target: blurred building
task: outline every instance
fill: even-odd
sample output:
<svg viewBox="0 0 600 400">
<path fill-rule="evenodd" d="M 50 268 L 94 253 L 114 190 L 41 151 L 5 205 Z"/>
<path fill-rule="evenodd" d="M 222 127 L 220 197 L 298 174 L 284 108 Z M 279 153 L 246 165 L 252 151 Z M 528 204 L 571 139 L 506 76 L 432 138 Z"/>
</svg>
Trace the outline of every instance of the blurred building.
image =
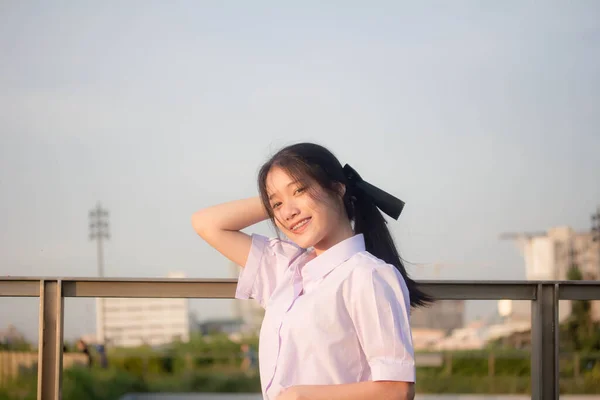
<svg viewBox="0 0 600 400">
<path fill-rule="evenodd" d="M 431 344 L 428 348 L 430 350 L 474 350 L 484 348 L 488 343 L 517 335 L 527 335 L 531 328 L 530 321 L 514 322 L 491 323 L 484 321 L 478 320 L 470 323 L 466 326 L 453 330 L 450 334 Z"/>
<path fill-rule="evenodd" d="M 484 347 L 486 342 L 485 333 L 485 324 L 481 321 L 474 321 L 466 326 L 455 329 L 447 336 L 436 342 L 431 349 L 434 350 L 469 350 L 480 349 Z"/>
<path fill-rule="evenodd" d="M 589 232 L 576 232 L 569 227 L 558 227 L 550 229 L 546 235 L 529 237 L 522 241 L 522 251 L 524 256 L 527 280 L 566 280 L 568 271 L 571 266 L 576 265 L 582 273 L 584 280 L 600 280 L 600 254 L 597 243 L 593 242 L 593 234 Z"/>
<path fill-rule="evenodd" d="M 443 300 L 437 301 L 427 307 L 412 309 L 410 318 L 412 331 L 413 345 L 416 350 L 429 350 L 438 349 L 441 342 L 445 341 L 448 335 L 452 332 L 464 326 L 465 300 Z"/>
<path fill-rule="evenodd" d="M 224 318 L 222 319 L 210 319 L 195 323 L 192 328 L 194 332 L 198 332 L 202 335 L 220 334 L 225 334 L 230 335 L 239 333 L 243 330 L 244 322 L 238 319 L 230 319 Z"/>
<path fill-rule="evenodd" d="M 422 328 L 430 330 L 441 330 L 447 332 L 460 328 L 464 326 L 465 304 L 465 300 L 445 300 L 437 301 L 427 307 L 416 308 L 411 311 L 411 326 L 414 328 Z"/>
<path fill-rule="evenodd" d="M 178 298 L 173 299 L 151 298 L 104 298 L 103 302 L 104 314 L 104 321 L 98 320 L 96 337 L 103 337 L 107 346 L 131 347 L 143 345 L 157 346 L 176 341 L 188 342 L 190 330 L 188 299 Z M 184 274 L 174 273 L 169 273 L 168 278 L 184 278 Z M 104 336 L 100 330 L 104 328 Z"/>
<path fill-rule="evenodd" d="M 526 280 L 567 280 L 567 274 L 572 265 L 576 265 L 582 273 L 584 280 L 600 280 L 600 243 L 593 241 L 593 232 L 575 232 L 571 227 L 555 227 L 544 233 L 529 234 L 523 233 L 509 234 L 504 237 L 515 239 L 524 258 L 526 276 Z M 523 320 L 530 319 L 531 311 L 531 301 L 510 301 L 504 300 L 499 303 L 499 310 L 506 318 L 514 320 Z M 560 301 L 559 308 L 559 320 L 562 321 L 571 314 L 571 301 Z M 596 320 L 600 320 L 600 301 L 592 301 L 592 317 Z"/>
<path fill-rule="evenodd" d="M 439 329 L 416 328 L 412 328 L 412 334 L 413 346 L 415 350 L 430 350 L 435 348 L 447 335 L 447 331 Z"/>
</svg>

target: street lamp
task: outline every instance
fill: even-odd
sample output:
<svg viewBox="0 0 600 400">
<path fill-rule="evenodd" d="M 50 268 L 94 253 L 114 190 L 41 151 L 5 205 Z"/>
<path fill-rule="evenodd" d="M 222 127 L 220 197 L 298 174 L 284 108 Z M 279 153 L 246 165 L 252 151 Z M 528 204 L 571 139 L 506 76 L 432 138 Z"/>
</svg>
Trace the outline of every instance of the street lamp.
<svg viewBox="0 0 600 400">
<path fill-rule="evenodd" d="M 109 214 L 107 210 L 103 209 L 99 202 L 95 209 L 90 210 L 89 215 L 90 221 L 89 225 L 90 231 L 90 240 L 96 240 L 97 244 L 97 268 L 99 277 L 104 277 L 103 239 L 110 239 L 108 228 L 108 220 Z M 98 298 L 96 304 L 96 313 L 97 339 L 100 344 L 104 344 L 105 340 L 105 333 L 104 302 L 104 298 Z"/>
</svg>

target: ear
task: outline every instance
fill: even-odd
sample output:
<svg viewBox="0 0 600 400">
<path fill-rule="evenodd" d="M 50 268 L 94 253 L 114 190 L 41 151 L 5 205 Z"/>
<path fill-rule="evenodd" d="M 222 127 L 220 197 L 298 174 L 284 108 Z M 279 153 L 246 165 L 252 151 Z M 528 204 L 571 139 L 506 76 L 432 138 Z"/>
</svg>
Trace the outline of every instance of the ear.
<svg viewBox="0 0 600 400">
<path fill-rule="evenodd" d="M 339 182 L 335 182 L 337 183 L 334 183 L 334 189 L 340 197 L 341 198 L 343 198 L 346 192 L 346 185 L 343 184 Z"/>
</svg>

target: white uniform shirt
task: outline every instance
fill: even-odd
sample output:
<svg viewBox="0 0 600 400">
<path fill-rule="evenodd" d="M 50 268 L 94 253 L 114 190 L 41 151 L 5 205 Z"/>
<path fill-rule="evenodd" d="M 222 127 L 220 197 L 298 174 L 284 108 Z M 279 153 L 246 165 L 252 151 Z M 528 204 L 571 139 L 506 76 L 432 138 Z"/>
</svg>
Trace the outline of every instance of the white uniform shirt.
<svg viewBox="0 0 600 400">
<path fill-rule="evenodd" d="M 259 350 L 260 378 L 264 399 L 274 400 L 283 389 L 296 385 L 324 385 L 383 380 L 414 382 L 416 373 L 409 317 L 410 303 L 408 291 L 403 278 L 394 266 L 387 264 L 366 251 L 363 234 L 359 234 L 339 243 L 316 257 L 313 251 L 307 251 L 290 242 L 253 235 L 251 250 L 245 267 L 240 274 L 236 294 L 237 299 L 255 298 L 266 310 L 260 333 Z"/>
</svg>

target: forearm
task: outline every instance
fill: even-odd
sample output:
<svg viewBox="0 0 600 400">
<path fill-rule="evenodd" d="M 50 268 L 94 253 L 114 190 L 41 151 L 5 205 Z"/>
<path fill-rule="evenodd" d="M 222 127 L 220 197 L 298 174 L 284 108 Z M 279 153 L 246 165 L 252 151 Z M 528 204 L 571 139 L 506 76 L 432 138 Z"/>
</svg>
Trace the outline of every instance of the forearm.
<svg viewBox="0 0 600 400">
<path fill-rule="evenodd" d="M 384 400 L 414 400 L 414 384 L 407 382 L 377 381 L 367 381 L 358 383 L 331 385 L 317 385 L 295 386 L 289 389 L 294 392 L 294 397 L 289 396 L 298 400 L 369 400 L 373 399 Z"/>
<path fill-rule="evenodd" d="M 241 231 L 241 230 L 266 219 L 268 216 L 259 197 L 232 201 L 203 209 L 193 214 L 192 219 L 192 225 L 197 234 L 201 237 L 210 245 L 230 260 L 242 267 L 246 264 L 252 241 L 251 236 Z"/>
<path fill-rule="evenodd" d="M 216 229 L 232 231 L 238 231 L 269 218 L 259 197 L 252 197 L 228 202 L 209 207 L 198 211 L 193 215 L 192 219 L 194 227 L 198 232 L 207 229 Z"/>
</svg>

